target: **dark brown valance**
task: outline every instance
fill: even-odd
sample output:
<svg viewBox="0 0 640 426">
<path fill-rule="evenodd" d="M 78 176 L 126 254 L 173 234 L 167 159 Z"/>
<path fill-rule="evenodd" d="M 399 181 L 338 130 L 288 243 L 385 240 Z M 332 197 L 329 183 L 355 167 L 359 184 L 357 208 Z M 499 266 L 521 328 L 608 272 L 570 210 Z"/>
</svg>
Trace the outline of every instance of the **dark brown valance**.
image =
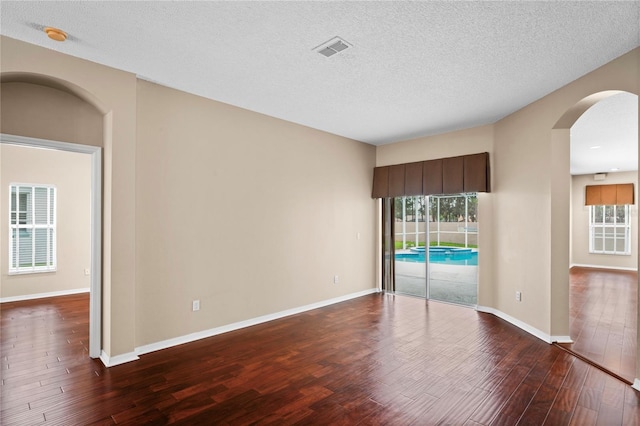
<svg viewBox="0 0 640 426">
<path fill-rule="evenodd" d="M 390 166 L 389 175 L 389 197 L 396 197 L 400 196 L 404 194 L 405 188 L 405 165 L 404 164 L 400 165 L 396 165 Z"/>
<path fill-rule="evenodd" d="M 383 198 L 388 197 L 389 191 L 389 167 L 374 167 L 373 187 L 372 196 L 374 198 Z"/>
<path fill-rule="evenodd" d="M 374 177 L 372 197 L 378 198 L 423 195 L 451 194 L 467 192 L 490 192 L 490 180 L 489 153 L 483 153 L 388 166 L 374 168 Z"/>
<path fill-rule="evenodd" d="M 586 186 L 585 191 L 585 205 L 630 205 L 634 204 L 634 186 L 632 182 L 628 184 L 593 185 Z"/>
</svg>

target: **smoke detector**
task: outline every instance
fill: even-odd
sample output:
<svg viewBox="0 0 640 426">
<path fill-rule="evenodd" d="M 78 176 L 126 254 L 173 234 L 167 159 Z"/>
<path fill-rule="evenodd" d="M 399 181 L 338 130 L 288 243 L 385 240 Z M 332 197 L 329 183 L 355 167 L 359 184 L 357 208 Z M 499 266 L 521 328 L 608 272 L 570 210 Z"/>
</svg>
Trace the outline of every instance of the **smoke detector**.
<svg viewBox="0 0 640 426">
<path fill-rule="evenodd" d="M 335 37 L 313 49 L 314 50 L 326 57 L 330 57 L 334 55 L 343 51 L 352 46 L 352 45 L 339 37 Z"/>
</svg>

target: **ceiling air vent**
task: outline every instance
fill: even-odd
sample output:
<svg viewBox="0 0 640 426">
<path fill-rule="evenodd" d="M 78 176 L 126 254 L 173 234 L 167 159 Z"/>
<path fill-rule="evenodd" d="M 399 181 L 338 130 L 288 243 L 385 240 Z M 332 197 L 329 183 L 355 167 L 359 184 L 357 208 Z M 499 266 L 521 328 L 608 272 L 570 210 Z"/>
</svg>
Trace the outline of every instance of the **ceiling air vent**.
<svg viewBox="0 0 640 426">
<path fill-rule="evenodd" d="M 339 37 L 335 37 L 330 40 L 313 49 L 326 57 L 332 56 L 345 50 L 351 46 L 351 45 Z"/>
</svg>

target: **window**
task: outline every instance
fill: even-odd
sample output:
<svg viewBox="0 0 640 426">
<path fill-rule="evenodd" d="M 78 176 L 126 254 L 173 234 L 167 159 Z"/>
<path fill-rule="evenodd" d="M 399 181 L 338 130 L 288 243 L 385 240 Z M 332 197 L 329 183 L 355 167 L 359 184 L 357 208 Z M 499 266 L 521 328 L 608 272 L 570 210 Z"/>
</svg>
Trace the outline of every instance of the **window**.
<svg viewBox="0 0 640 426">
<path fill-rule="evenodd" d="M 10 184 L 10 221 L 9 274 L 56 271 L 56 190 L 55 186 Z"/>
<path fill-rule="evenodd" d="M 630 234 L 629 205 L 590 205 L 589 253 L 630 255 Z"/>
</svg>

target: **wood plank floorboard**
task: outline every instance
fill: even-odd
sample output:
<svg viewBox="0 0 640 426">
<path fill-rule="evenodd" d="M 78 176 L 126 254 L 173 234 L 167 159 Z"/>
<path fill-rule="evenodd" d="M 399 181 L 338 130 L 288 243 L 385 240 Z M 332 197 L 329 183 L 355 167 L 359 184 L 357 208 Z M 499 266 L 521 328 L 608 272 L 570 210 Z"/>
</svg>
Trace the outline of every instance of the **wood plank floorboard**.
<svg viewBox="0 0 640 426">
<path fill-rule="evenodd" d="M 573 344 L 561 344 L 566 348 L 607 369 L 632 383 L 636 376 L 637 332 L 637 302 L 638 272 L 576 267 L 570 269 L 570 334 Z"/>
<path fill-rule="evenodd" d="M 188 425 L 295 425 L 543 425 L 638 425 L 640 420 L 640 393 L 558 348 L 545 343 L 494 316 L 465 308 L 398 295 L 376 294 L 141 356 L 140 360 L 107 369 L 99 361 L 88 358 L 88 294 L 1 304 L 0 309 L 1 354 L 0 423 L 4 425 L 114 425 L 165 424 Z"/>
</svg>

